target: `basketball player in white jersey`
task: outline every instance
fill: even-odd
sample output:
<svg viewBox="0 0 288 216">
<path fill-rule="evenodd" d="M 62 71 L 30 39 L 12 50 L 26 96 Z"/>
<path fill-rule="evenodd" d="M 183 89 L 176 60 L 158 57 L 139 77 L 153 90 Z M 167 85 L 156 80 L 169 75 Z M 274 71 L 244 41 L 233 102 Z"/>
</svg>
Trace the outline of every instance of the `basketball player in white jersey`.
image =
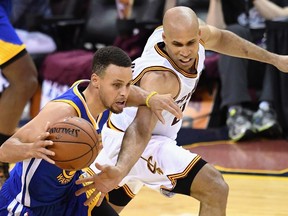
<svg viewBox="0 0 288 216">
<path fill-rule="evenodd" d="M 86 183 L 94 181 L 76 192 L 77 195 L 94 188 L 94 193 L 84 204 L 89 204 L 100 191 L 99 205 L 104 196 L 108 193 L 107 199 L 114 209 L 119 213 L 139 191 L 143 185 L 150 187 L 169 197 L 176 193 L 190 196 L 200 201 L 199 215 L 212 216 L 226 215 L 226 207 L 229 188 L 222 176 L 214 167 L 206 162 L 198 155 L 190 152 L 177 145 L 175 140 L 181 125 L 181 120 L 175 118 L 167 112 L 162 112 L 166 122 L 162 125 L 147 107 L 129 108 L 117 115 L 112 114 L 110 119 L 104 127 L 102 133 L 103 149 L 96 161 L 97 170 L 92 164 L 90 169 L 99 174 L 78 180 L 77 183 Z M 174 7 L 165 13 L 162 27 L 157 28 L 148 40 L 141 57 L 133 61 L 133 83 L 149 91 L 154 91 L 162 94 L 167 93 L 171 94 L 179 106 L 184 110 L 188 103 L 198 83 L 204 63 L 205 49 L 212 50 L 226 54 L 273 64 L 281 71 L 288 72 L 288 56 L 281 56 L 268 52 L 228 31 L 223 31 L 207 25 L 199 21 L 196 15 L 189 7 Z M 126 130 L 130 123 L 133 130 Z M 128 134 L 131 142 L 125 142 Z M 106 160 L 105 152 L 111 160 Z M 93 209 L 97 212 L 97 206 Z M 149 212 L 152 216 L 154 212 Z"/>
</svg>

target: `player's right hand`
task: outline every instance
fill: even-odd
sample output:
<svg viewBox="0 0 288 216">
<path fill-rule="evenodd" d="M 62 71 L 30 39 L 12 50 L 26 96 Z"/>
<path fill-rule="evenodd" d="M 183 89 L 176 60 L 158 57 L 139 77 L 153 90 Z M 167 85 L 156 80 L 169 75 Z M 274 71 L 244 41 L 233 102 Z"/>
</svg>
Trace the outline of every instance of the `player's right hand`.
<svg viewBox="0 0 288 216">
<path fill-rule="evenodd" d="M 173 98 L 170 94 L 157 94 L 153 96 L 149 99 L 150 108 L 152 111 L 162 123 L 163 124 L 165 124 L 165 121 L 163 116 L 162 115 L 162 111 L 165 110 L 169 112 L 173 115 L 178 119 L 182 119 L 183 118 L 183 114 L 181 109 L 180 108 L 176 103 Z"/>
<path fill-rule="evenodd" d="M 95 165 L 97 169 L 101 171 L 101 172 L 92 176 L 87 177 L 83 178 L 79 178 L 76 182 L 76 184 L 83 184 L 84 186 L 77 191 L 76 191 L 75 195 L 78 196 L 89 191 L 93 191 L 90 196 L 85 202 L 84 205 L 89 205 L 94 199 L 95 198 L 99 196 L 96 206 L 100 206 L 100 205 L 107 194 L 109 192 L 118 186 L 119 182 L 123 179 L 119 176 L 122 176 L 122 173 L 120 169 L 119 169 L 115 166 L 105 165 L 101 165 L 97 163 Z"/>
</svg>

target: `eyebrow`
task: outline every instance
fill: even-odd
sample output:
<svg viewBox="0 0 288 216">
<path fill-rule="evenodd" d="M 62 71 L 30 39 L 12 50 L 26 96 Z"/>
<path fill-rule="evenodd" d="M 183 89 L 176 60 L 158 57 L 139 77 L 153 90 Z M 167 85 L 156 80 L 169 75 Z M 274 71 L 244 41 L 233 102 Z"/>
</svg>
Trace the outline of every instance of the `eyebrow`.
<svg viewBox="0 0 288 216">
<path fill-rule="evenodd" d="M 119 79 L 114 79 L 113 82 L 125 82 L 123 80 Z"/>
<path fill-rule="evenodd" d="M 118 79 L 114 80 L 113 79 L 113 84 L 114 82 L 117 83 L 115 82 L 122 83 L 126 83 L 122 80 Z M 131 84 L 132 82 L 132 80 L 130 80 L 127 82 Z"/>
<path fill-rule="evenodd" d="M 180 45 L 184 45 L 184 44 L 178 41 L 172 41 L 173 44 Z M 186 44 L 192 43 L 196 41 L 196 39 L 191 39 L 193 40 L 189 40 Z"/>
</svg>

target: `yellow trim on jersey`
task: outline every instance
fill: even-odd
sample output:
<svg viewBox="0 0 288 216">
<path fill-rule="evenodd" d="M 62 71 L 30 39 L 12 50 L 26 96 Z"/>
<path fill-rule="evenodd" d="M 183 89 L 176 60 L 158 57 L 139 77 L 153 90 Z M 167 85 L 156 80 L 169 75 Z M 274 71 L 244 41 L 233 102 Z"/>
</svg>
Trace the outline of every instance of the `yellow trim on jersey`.
<svg viewBox="0 0 288 216">
<path fill-rule="evenodd" d="M 78 107 L 73 101 L 64 99 L 59 99 L 55 100 L 52 101 L 56 102 L 63 102 L 67 103 L 73 107 L 76 111 L 79 117 L 81 117 L 81 113 L 79 108 Z"/>
<path fill-rule="evenodd" d="M 87 207 L 88 207 L 87 214 L 89 216 L 93 215 L 91 214 L 93 209 L 96 205 L 100 197 L 100 193 L 98 193 L 94 199 L 89 203 Z M 84 175 L 88 173 L 88 175 L 92 176 L 94 174 L 90 175 L 91 172 L 89 174 L 88 171 L 91 171 L 95 174 L 90 168 L 85 168 L 83 169 L 84 173 L 79 176 L 79 179 L 87 177 L 87 175 Z M 96 189 L 91 189 L 85 192 L 87 200 L 90 197 L 95 190 Z M 81 184 L 84 186 L 85 186 L 89 184 L 90 184 L 90 182 Z"/>
<path fill-rule="evenodd" d="M 11 43 L 1 40 L 0 41 L 0 45 L 1 49 L 0 56 L 0 65 L 4 64 L 5 63 L 11 59 L 19 53 L 26 48 L 25 44 L 19 45 Z"/>
<path fill-rule="evenodd" d="M 83 82 L 89 82 L 91 81 L 87 79 L 84 79 L 76 81 L 71 85 L 70 89 L 71 88 L 72 88 L 79 84 Z"/>
<path fill-rule="evenodd" d="M 82 83 L 86 82 L 90 82 L 91 81 L 87 79 L 83 79 L 75 82 L 71 85 L 70 89 L 73 89 L 73 91 L 78 97 L 81 101 L 86 111 L 87 115 L 93 126 L 97 131 L 99 129 L 98 124 L 92 115 L 87 105 L 85 100 L 82 95 L 79 91 L 77 87 L 75 87 Z M 73 101 L 64 99 L 58 99 L 52 101 L 59 102 L 64 102 L 70 104 L 76 111 L 79 117 L 82 117 L 80 109 L 78 107 Z M 102 114 L 101 115 L 99 121 L 101 120 Z"/>
<path fill-rule="evenodd" d="M 123 185 L 122 187 L 128 196 L 133 199 L 135 196 L 135 195 L 131 190 L 128 185 L 124 184 L 126 185 Z"/>
<path fill-rule="evenodd" d="M 93 171 L 94 170 L 88 167 L 86 168 L 85 168 L 82 170 L 88 174 L 88 175 L 93 176 L 95 174 L 97 174 Z"/>
<path fill-rule="evenodd" d="M 99 199 L 101 194 L 99 192 L 96 197 L 92 200 L 92 202 L 88 204 L 88 216 L 92 216 L 91 215 L 93 209 L 96 205 Z M 88 168 L 81 169 L 85 172 L 78 178 L 83 178 L 85 177 L 85 173 L 89 175 L 90 176 L 92 176 L 96 174 L 92 169 L 88 167 Z M 91 189 L 88 191 L 86 191 L 86 195 L 87 199 L 90 197 L 95 190 L 96 189 Z M 108 194 L 105 196 L 108 201 L 109 201 L 109 194 Z M 83 186 L 90 184 L 91 183 L 84 183 Z"/>
<path fill-rule="evenodd" d="M 97 123 L 96 122 L 94 118 L 90 112 L 85 100 L 84 99 L 80 92 L 79 93 L 78 88 L 74 88 L 73 91 L 80 99 L 82 102 L 87 112 L 86 112 L 88 117 L 92 124 L 93 124 L 94 128 L 98 129 L 99 128 Z"/>
<path fill-rule="evenodd" d="M 99 125 L 100 122 L 103 116 L 103 113 L 107 111 L 104 111 L 104 112 L 98 115 L 96 119 L 97 126 L 98 125 Z M 109 111 L 109 115 L 107 119 L 110 119 L 110 117 L 112 113 L 113 112 Z"/>
<path fill-rule="evenodd" d="M 96 123 L 98 126 L 99 124 L 99 123 L 103 115 L 103 113 L 101 113 L 97 116 Z"/>
<path fill-rule="evenodd" d="M 114 125 L 110 119 L 107 121 L 107 127 L 113 130 L 120 132 L 124 132 L 124 131 L 118 128 Z"/>
</svg>

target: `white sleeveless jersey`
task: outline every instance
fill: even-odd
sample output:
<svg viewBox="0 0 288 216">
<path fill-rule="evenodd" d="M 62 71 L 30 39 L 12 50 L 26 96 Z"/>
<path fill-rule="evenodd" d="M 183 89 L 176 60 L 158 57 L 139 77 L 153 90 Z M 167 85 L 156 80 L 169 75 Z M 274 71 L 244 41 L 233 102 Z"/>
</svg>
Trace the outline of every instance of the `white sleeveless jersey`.
<svg viewBox="0 0 288 216">
<path fill-rule="evenodd" d="M 203 45 L 199 44 L 198 56 L 195 65 L 195 73 L 189 73 L 179 68 L 161 47 L 163 44 L 162 36 L 163 28 L 159 26 L 148 39 L 141 57 L 133 61 L 132 67 L 133 71 L 133 83 L 137 83 L 142 78 L 145 73 L 156 71 L 163 71 L 163 73 L 172 73 L 177 76 L 180 84 L 180 90 L 175 99 L 176 103 L 180 106 L 183 112 L 189 101 L 193 92 L 194 92 L 204 66 L 205 52 Z M 153 134 L 166 136 L 176 140 L 177 134 L 181 127 L 182 120 L 177 120 L 173 115 L 166 111 L 163 111 L 163 115 L 165 119 L 165 125 L 158 121 L 153 131 Z M 107 126 L 124 131 L 125 131 L 135 117 L 137 111 L 137 107 L 126 107 L 121 114 L 112 114 Z M 161 86 L 163 83 L 159 83 Z"/>
</svg>

